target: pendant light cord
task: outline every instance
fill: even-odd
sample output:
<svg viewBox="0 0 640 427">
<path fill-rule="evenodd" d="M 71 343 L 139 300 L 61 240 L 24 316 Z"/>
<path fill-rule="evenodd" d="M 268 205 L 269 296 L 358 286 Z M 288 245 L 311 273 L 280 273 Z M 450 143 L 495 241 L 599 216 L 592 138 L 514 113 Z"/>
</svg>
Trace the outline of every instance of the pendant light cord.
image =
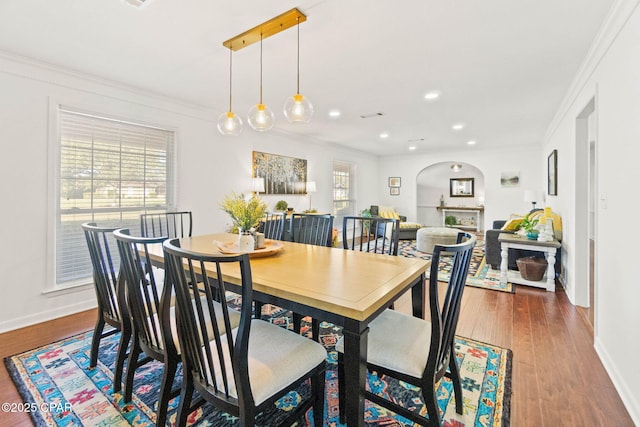
<svg viewBox="0 0 640 427">
<path fill-rule="evenodd" d="M 297 94 L 301 93 L 300 92 L 300 43 L 299 28 L 300 18 L 298 15 L 297 20 Z"/>
<path fill-rule="evenodd" d="M 229 67 L 229 112 L 232 112 L 232 48 L 230 45 L 229 50 L 230 54 Z"/>
<path fill-rule="evenodd" d="M 263 36 L 261 32 L 260 39 L 260 104 L 262 104 L 262 88 L 263 90 L 262 80 L 263 68 L 262 70 L 263 62 L 263 46 L 262 48 Z"/>
</svg>

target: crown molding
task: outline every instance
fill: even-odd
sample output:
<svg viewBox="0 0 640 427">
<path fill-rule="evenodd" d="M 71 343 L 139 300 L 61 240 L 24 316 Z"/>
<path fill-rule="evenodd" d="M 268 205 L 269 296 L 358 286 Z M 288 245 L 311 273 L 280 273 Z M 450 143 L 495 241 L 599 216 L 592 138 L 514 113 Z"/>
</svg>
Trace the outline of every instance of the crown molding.
<svg viewBox="0 0 640 427">
<path fill-rule="evenodd" d="M 558 109 L 546 131 L 544 136 L 543 141 L 548 141 L 556 130 L 569 111 L 581 92 L 585 87 L 602 60 L 607 53 L 630 18 L 640 4 L 640 0 L 616 0 L 606 17 L 592 44 L 587 53 Z"/>
</svg>

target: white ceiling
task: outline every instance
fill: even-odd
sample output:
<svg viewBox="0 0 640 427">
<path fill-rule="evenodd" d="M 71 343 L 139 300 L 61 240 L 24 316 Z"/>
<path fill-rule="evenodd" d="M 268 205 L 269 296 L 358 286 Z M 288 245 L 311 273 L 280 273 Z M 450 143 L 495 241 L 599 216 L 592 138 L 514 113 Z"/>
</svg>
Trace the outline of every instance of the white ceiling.
<svg viewBox="0 0 640 427">
<path fill-rule="evenodd" d="M 278 0 L 215 1 L 211 0 L 150 0 L 139 9 L 119 0 L 0 0 L 0 49 L 212 109 L 214 118 L 228 109 L 228 51 L 221 42 L 296 6 L 309 17 L 301 26 L 301 92 L 313 101 L 316 111 L 310 125 L 289 125 L 281 112 L 284 100 L 296 90 L 296 34 L 295 27 L 263 41 L 263 99 L 277 113 L 275 131 L 340 144 L 382 155 L 408 153 L 409 140 L 416 140 L 417 152 L 458 148 L 479 149 L 539 143 L 614 0 L 551 0 L 402 0 Z M 263 137 L 246 126 L 246 112 L 259 98 L 259 43 L 233 53 L 233 110 L 245 119 L 245 131 Z M 423 95 L 432 90 L 441 90 L 440 100 L 427 102 Z M 462 121 L 468 126 L 460 132 L 452 132 L 451 124 Z M 336 108 L 344 113 L 337 119 L 328 118 L 328 110 Z M 373 118 L 361 119 L 361 114 L 384 113 Z M 377 135 L 387 131 L 390 136 L 382 141 Z M 474 148 L 465 143 L 470 139 L 478 140 Z"/>
</svg>

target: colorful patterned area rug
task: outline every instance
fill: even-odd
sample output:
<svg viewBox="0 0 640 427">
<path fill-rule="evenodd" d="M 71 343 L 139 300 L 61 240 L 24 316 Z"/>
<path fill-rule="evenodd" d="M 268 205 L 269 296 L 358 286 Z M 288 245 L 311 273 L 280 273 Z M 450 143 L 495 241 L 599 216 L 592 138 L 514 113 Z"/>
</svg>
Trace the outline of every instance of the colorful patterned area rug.
<svg viewBox="0 0 640 427">
<path fill-rule="evenodd" d="M 500 284 L 500 271 L 492 269 L 490 265 L 486 263 L 484 251 L 484 241 L 479 237 L 473 252 L 473 255 L 470 264 L 466 285 L 481 288 L 511 293 L 515 293 L 515 287 L 510 281 L 505 284 Z M 417 250 L 415 240 L 400 240 L 398 255 L 409 257 L 415 257 L 427 260 L 431 260 L 431 254 L 423 252 Z M 442 256 L 440 262 L 439 280 L 448 281 L 451 267 L 452 257 Z"/>
<path fill-rule="evenodd" d="M 36 426 L 152 426 L 155 420 L 155 408 L 163 367 L 159 362 L 152 362 L 138 369 L 134 383 L 134 396 L 132 402 L 124 402 L 122 393 L 114 393 L 112 381 L 119 334 L 103 339 L 100 350 L 98 367 L 88 369 L 92 332 L 86 332 L 27 352 L 6 358 L 5 363 L 25 403 L 35 410 L 30 412 Z M 456 336 L 455 349 L 461 372 L 463 391 L 463 416 L 456 413 L 452 385 L 448 379 L 441 381 L 437 395 L 445 426 L 454 427 L 509 426 L 511 384 L 511 350 Z M 339 426 L 338 406 L 337 355 L 333 347 L 340 335 L 340 328 L 322 321 L 321 328 L 321 340 L 328 352 L 325 411 L 325 426 Z M 391 396 L 423 414 L 427 414 L 419 392 L 413 386 L 388 378 L 368 375 L 368 388 L 385 397 Z M 260 416 L 258 425 L 277 425 L 281 416 L 308 395 L 309 386 L 305 384 L 281 399 L 268 411 Z M 400 427 L 415 426 L 412 422 L 367 401 L 365 415 L 367 425 Z M 237 419 L 206 406 L 191 414 L 187 425 L 202 426 L 237 426 Z M 276 307 L 265 306 L 264 318 L 284 327 L 290 327 L 290 313 Z M 170 402 L 169 419 L 171 426 L 175 422 L 178 396 Z M 302 425 L 313 425 L 310 409 Z M 179 370 L 174 385 L 179 386 L 182 376 Z M 303 333 L 309 333 L 310 326 L 307 322 L 303 327 Z"/>
</svg>

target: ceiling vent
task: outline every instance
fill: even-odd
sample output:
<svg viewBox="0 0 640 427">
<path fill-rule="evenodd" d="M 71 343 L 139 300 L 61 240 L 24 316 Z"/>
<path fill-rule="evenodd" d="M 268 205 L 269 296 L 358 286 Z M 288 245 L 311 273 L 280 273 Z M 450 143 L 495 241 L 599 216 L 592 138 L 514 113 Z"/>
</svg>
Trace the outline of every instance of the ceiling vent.
<svg viewBox="0 0 640 427">
<path fill-rule="evenodd" d="M 361 115 L 360 117 L 364 119 L 381 116 L 383 116 L 383 113 L 377 112 L 379 113 L 373 113 Z"/>
</svg>

